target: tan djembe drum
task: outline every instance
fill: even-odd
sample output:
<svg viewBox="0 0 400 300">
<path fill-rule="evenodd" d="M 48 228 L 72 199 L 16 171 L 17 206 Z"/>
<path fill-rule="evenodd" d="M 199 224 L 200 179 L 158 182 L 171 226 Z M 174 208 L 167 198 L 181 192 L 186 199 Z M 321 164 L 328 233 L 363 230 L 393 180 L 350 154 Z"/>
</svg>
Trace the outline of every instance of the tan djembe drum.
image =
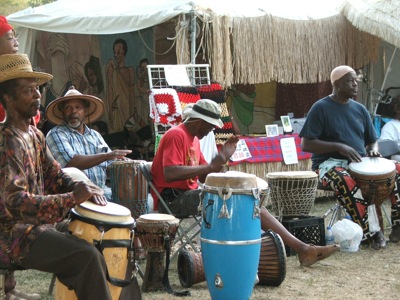
<svg viewBox="0 0 400 300">
<path fill-rule="evenodd" d="M 131 215 L 129 209 L 117 204 L 109 202 L 106 206 L 102 206 L 86 201 L 72 209 L 70 215 L 71 220 L 68 226 L 68 230 L 74 235 L 87 241 L 94 244 L 95 241 L 110 244 L 114 241 L 116 242 L 115 246 L 105 248 L 102 253 L 105 259 L 110 277 L 119 280 L 125 280 L 129 261 L 128 260 L 129 245 L 133 244 L 135 222 Z M 75 292 L 69 289 L 57 280 L 55 287 L 55 299 L 60 300 L 72 300 L 77 299 Z M 113 300 L 118 300 L 123 288 L 109 283 L 110 292 Z M 124 241 L 126 246 L 121 246 Z"/>
</svg>

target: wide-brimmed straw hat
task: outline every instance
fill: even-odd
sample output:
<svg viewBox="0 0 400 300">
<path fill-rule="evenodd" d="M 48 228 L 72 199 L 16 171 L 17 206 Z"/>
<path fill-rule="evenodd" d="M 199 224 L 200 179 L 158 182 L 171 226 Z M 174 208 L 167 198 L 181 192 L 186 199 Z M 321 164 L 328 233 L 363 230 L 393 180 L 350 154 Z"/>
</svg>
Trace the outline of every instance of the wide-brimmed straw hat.
<svg viewBox="0 0 400 300">
<path fill-rule="evenodd" d="M 67 92 L 64 97 L 61 97 L 54 100 L 47 106 L 46 111 L 46 116 L 48 120 L 54 124 L 58 125 L 63 122 L 63 105 L 59 105 L 66 101 L 76 99 L 81 99 L 85 101 L 89 105 L 86 109 L 86 118 L 85 120 L 86 124 L 92 123 L 102 117 L 104 113 L 105 109 L 104 104 L 102 100 L 94 96 L 80 93 L 73 85 Z"/>
<path fill-rule="evenodd" d="M 220 118 L 221 112 L 221 107 L 214 101 L 207 99 L 200 99 L 190 108 L 189 106 L 187 110 L 185 110 L 184 114 L 185 119 L 194 118 L 201 119 L 215 126 L 222 128 L 224 124 Z"/>
<path fill-rule="evenodd" d="M 22 78 L 35 78 L 40 86 L 41 85 L 51 80 L 53 77 L 51 74 L 40 72 L 33 71 L 29 58 L 26 54 L 5 54 L 0 56 L 0 83 L 13 79 Z"/>
</svg>

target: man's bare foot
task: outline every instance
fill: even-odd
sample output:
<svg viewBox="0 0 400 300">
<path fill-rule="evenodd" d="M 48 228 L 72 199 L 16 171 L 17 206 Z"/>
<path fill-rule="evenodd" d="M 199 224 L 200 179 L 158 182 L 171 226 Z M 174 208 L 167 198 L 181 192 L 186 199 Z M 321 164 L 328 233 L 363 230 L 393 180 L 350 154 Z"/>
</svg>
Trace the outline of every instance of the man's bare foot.
<svg viewBox="0 0 400 300">
<path fill-rule="evenodd" d="M 304 251 L 298 254 L 298 258 L 301 265 L 302 266 L 310 266 L 318 261 L 322 260 L 330 256 L 335 252 L 340 250 L 340 246 L 338 245 L 320 246 L 310 245 L 307 250 Z"/>
</svg>

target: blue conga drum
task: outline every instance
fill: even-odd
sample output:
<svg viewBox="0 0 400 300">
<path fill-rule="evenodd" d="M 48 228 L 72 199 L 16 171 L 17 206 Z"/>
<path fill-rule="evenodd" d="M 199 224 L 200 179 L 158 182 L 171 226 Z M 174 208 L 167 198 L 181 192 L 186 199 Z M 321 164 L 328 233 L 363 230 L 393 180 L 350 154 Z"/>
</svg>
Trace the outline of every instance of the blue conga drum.
<svg viewBox="0 0 400 300">
<path fill-rule="evenodd" d="M 260 198 L 260 190 L 257 185 L 257 179 L 255 175 L 239 172 L 227 172 L 225 173 L 212 173 L 207 176 L 202 193 L 202 216 L 201 239 L 202 257 L 205 276 L 209 291 L 212 299 L 249 299 L 257 280 L 257 272 L 259 261 L 261 245 Z"/>
</svg>

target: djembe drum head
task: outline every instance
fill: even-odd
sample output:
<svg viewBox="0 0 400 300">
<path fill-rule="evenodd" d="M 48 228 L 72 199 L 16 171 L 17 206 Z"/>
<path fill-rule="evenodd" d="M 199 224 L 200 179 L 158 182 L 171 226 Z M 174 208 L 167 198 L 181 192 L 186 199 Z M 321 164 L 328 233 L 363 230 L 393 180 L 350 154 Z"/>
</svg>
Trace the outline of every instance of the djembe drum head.
<svg viewBox="0 0 400 300">
<path fill-rule="evenodd" d="M 175 238 L 176 233 L 180 220 L 169 214 L 151 213 L 142 215 L 136 220 L 136 231 L 139 238 L 142 244 L 145 249 L 151 252 L 165 252 L 165 244 L 164 237 L 169 234 L 170 240 L 170 245 L 172 245 Z"/>
</svg>

